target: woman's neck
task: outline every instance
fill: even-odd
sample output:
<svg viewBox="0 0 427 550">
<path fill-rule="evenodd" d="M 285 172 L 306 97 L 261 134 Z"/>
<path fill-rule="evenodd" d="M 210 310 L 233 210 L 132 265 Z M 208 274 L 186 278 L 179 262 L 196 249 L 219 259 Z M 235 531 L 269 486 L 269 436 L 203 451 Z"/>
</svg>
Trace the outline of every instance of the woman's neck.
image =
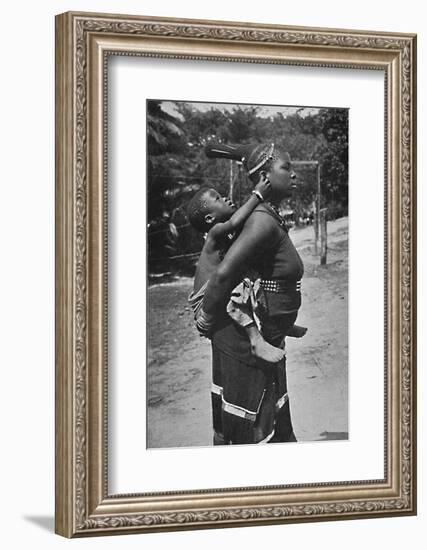
<svg viewBox="0 0 427 550">
<path fill-rule="evenodd" d="M 272 195 L 268 200 L 269 203 L 275 207 L 279 207 L 284 197 L 279 197 Z"/>
<path fill-rule="evenodd" d="M 275 210 L 277 210 L 279 208 L 280 204 L 281 201 L 275 201 L 270 199 L 266 201 L 267 205 L 268 205 Z"/>
</svg>

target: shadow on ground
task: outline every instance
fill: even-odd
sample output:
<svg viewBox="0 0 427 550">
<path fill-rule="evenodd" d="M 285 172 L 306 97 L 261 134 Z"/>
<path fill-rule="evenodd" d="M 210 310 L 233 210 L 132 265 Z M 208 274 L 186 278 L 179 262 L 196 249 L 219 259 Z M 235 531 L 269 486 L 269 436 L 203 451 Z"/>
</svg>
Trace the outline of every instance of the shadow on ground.
<svg viewBox="0 0 427 550">
<path fill-rule="evenodd" d="M 23 519 L 38 526 L 39 527 L 52 533 L 54 532 L 54 517 L 52 516 L 24 516 Z"/>
<path fill-rule="evenodd" d="M 319 441 L 334 440 L 347 440 L 348 438 L 348 432 L 331 432 L 325 431 L 320 434 L 321 438 L 320 437 Z"/>
</svg>

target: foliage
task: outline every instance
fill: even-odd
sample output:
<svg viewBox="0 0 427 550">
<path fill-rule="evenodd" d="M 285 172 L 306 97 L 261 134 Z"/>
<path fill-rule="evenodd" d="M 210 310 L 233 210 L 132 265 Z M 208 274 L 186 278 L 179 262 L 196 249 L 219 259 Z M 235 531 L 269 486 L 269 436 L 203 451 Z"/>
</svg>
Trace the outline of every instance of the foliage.
<svg viewBox="0 0 427 550">
<path fill-rule="evenodd" d="M 333 202 L 343 209 L 343 213 L 347 213 L 348 205 L 348 111 L 345 109 L 321 109 L 318 115 L 319 124 L 325 143 L 315 151 L 321 163 L 322 198 L 325 207 L 328 203 Z"/>
<path fill-rule="evenodd" d="M 208 141 L 217 141 L 225 143 L 273 142 L 287 150 L 293 160 L 314 160 L 320 162 L 321 170 L 322 206 L 327 206 L 334 216 L 346 214 L 348 205 L 348 111 L 344 109 L 312 109 L 308 111 L 302 108 L 286 115 L 282 112 L 266 115 L 261 107 L 236 105 L 231 109 L 224 109 L 219 103 L 202 109 L 194 104 L 182 102 L 170 102 L 167 111 L 161 101 L 149 101 L 147 108 L 147 160 L 149 267 L 151 272 L 192 268 L 194 258 L 188 254 L 199 252 L 203 243 L 202 237 L 189 227 L 186 215 L 186 205 L 196 190 L 203 186 L 215 187 L 221 194 L 228 195 L 232 187 L 234 201 L 240 205 L 250 193 L 252 186 L 236 164 L 222 159 L 208 159 L 203 152 Z M 300 181 L 298 196 L 283 207 L 293 210 L 297 219 L 311 211 L 317 188 L 317 176 L 314 166 L 294 166 Z"/>
</svg>

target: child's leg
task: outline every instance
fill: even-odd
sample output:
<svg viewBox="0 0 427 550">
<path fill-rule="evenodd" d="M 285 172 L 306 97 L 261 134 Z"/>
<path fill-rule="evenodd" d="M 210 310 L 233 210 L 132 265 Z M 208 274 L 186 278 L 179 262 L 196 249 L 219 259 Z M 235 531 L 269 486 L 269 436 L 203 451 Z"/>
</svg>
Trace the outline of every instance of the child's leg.
<svg viewBox="0 0 427 550">
<path fill-rule="evenodd" d="M 245 329 L 251 344 L 251 350 L 253 355 L 270 363 L 277 363 L 283 359 L 285 353 L 282 349 L 274 347 L 265 341 L 261 334 L 257 324 L 253 310 L 249 291 L 242 282 L 233 290 L 230 301 L 227 306 L 227 311 L 229 315 L 237 324 Z"/>
<path fill-rule="evenodd" d="M 284 350 L 273 346 L 264 340 L 254 321 L 253 322 L 244 326 L 247 334 L 250 341 L 252 354 L 257 357 L 269 363 L 278 363 L 284 358 L 285 354 Z"/>
</svg>

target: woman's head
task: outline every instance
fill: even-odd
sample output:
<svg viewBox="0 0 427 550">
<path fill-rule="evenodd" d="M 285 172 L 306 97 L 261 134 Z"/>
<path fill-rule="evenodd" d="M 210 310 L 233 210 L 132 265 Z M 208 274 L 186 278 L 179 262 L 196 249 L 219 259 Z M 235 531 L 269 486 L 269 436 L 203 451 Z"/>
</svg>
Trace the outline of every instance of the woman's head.
<svg viewBox="0 0 427 550">
<path fill-rule="evenodd" d="M 292 169 L 290 155 L 282 149 L 272 144 L 270 145 L 262 145 L 255 148 L 246 163 L 249 177 L 254 184 L 258 182 L 260 177 L 264 173 L 271 183 L 272 192 L 271 199 L 273 202 L 282 200 L 291 194 L 296 185 L 296 174 Z"/>
<path fill-rule="evenodd" d="M 296 175 L 292 170 L 289 154 L 272 143 L 253 145 L 254 144 L 238 145 L 229 145 L 214 143 L 207 145 L 206 152 L 207 156 L 213 158 L 225 158 L 231 160 L 235 160 L 242 163 L 247 172 L 249 177 L 254 184 L 258 183 L 262 173 L 264 172 L 271 182 L 272 192 L 271 201 L 279 202 L 284 198 L 290 195 L 295 186 Z"/>
</svg>

